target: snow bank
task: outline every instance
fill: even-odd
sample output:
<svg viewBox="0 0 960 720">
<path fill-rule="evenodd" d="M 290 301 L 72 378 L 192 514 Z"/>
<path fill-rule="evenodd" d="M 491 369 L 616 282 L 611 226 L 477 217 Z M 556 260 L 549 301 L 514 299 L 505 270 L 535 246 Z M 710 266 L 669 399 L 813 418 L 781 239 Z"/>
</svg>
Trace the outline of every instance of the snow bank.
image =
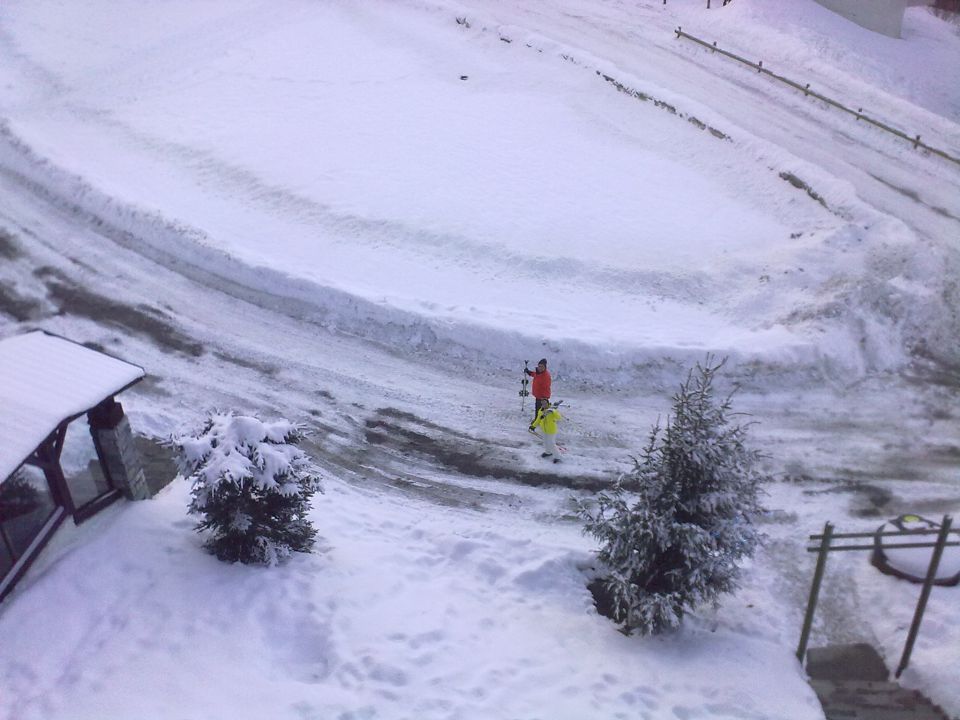
<svg viewBox="0 0 960 720">
<path fill-rule="evenodd" d="M 231 293 L 375 342 L 488 367 L 511 367 L 535 346 L 561 360 L 570 380 L 622 385 L 713 353 L 731 356 L 730 372 L 746 380 L 807 382 L 902 366 L 920 344 L 935 356 L 951 357 L 957 319 L 942 311 L 944 253 L 861 199 L 851 185 L 757 137 L 707 106 L 575 45 L 528 30 L 493 33 L 456 24 L 457 7 L 386 5 L 352 14 L 336 8 L 273 8 L 266 22 L 260 4 L 212 5 L 203 15 L 178 14 L 177 2 L 156 10 L 118 43 L 105 43 L 116 15 L 93 2 L 89 25 L 67 45 L 48 42 L 72 22 L 43 4 L 5 8 L 19 47 L 6 70 L 17 90 L 0 110 L 8 119 L 0 139 L 0 161 L 59 204 L 104 226 L 117 240 Z M 655 98 L 642 103 L 604 77 Z M 75 58 L 70 48 L 82 39 L 86 52 Z M 188 38 L 191 31 L 210 34 L 202 43 Z M 309 37 L 338 38 L 318 46 Z M 110 85 L 96 80 L 109 67 Z"/>
</svg>

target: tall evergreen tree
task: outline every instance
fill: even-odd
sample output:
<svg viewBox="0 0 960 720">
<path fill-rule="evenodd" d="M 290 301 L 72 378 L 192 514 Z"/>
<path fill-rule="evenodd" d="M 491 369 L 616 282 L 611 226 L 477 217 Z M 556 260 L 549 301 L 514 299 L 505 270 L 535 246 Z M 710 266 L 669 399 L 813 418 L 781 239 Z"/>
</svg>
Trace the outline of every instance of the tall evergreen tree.
<svg viewBox="0 0 960 720">
<path fill-rule="evenodd" d="M 629 632 L 655 633 L 678 626 L 686 612 L 705 602 L 717 603 L 719 595 L 736 590 L 739 571 L 736 560 L 752 554 L 759 539 L 751 517 L 761 510 L 759 495 L 763 477 L 757 468 L 760 454 L 745 447 L 746 427 L 731 422 L 731 398 L 716 399 L 713 378 L 724 362 L 714 364 L 709 355 L 704 366 L 698 363 L 673 398 L 672 414 L 663 430 L 657 423 L 632 471 L 621 477 L 610 492 L 599 495 L 597 509 L 581 508 L 581 514 L 586 520 L 584 532 L 597 538 L 601 545 L 598 556 L 607 573 L 602 583 L 611 604 L 613 617 Z M 640 488 L 633 497 L 625 491 L 624 485 Z"/>
<path fill-rule="evenodd" d="M 307 552 L 315 540 L 316 531 L 307 517 L 310 501 L 315 492 L 322 491 L 318 469 L 296 444 L 303 438 L 302 428 L 286 420 L 263 422 L 257 418 L 224 413 L 213 413 L 198 432 L 174 437 L 170 443 L 177 451 L 181 472 L 192 481 L 190 513 L 203 516 L 195 528 L 200 532 L 211 531 L 205 546 L 223 561 L 273 565 L 294 551 Z"/>
</svg>

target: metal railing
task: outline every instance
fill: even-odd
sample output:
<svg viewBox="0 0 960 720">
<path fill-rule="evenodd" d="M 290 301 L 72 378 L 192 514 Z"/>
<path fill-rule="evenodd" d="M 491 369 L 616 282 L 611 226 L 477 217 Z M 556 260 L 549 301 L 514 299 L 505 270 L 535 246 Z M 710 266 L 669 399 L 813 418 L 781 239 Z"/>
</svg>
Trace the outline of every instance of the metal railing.
<svg viewBox="0 0 960 720">
<path fill-rule="evenodd" d="M 906 642 L 895 676 L 899 677 L 908 664 L 932 587 L 935 581 L 943 549 L 948 546 L 960 546 L 960 542 L 948 542 L 949 533 L 960 533 L 956 530 L 951 530 L 952 518 L 945 514 L 939 529 L 894 531 L 866 533 L 834 533 L 833 525 L 827 521 L 822 534 L 809 536 L 809 540 L 820 540 L 820 545 L 806 548 L 808 552 L 818 552 L 818 557 L 796 656 L 803 663 L 828 553 L 834 551 L 875 550 L 876 544 L 833 545 L 833 541 L 866 538 L 899 537 L 937 534 L 936 542 L 891 543 L 883 545 L 883 549 L 916 548 L 934 548 Z"/>
<path fill-rule="evenodd" d="M 748 66 L 757 71 L 794 88 L 825 103 L 853 116 L 859 121 L 863 121 L 909 142 L 913 145 L 914 149 L 921 148 L 954 163 L 960 165 L 960 158 L 953 156 L 945 151 L 922 142 L 919 134 L 912 136 L 864 113 L 862 107 L 854 110 L 831 98 L 810 89 L 810 83 L 803 85 L 798 82 L 777 74 L 763 66 L 763 61 L 753 62 L 736 54 L 718 47 L 716 42 L 711 43 L 682 31 L 680 26 L 674 31 L 678 39 L 686 38 L 704 47 Z"/>
</svg>

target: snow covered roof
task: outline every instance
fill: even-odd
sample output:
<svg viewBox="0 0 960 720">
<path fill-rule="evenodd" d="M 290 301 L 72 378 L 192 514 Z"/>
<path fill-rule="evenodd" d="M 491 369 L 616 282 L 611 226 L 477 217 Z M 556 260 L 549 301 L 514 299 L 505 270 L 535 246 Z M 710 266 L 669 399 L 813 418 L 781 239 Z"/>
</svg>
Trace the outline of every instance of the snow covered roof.
<svg viewBox="0 0 960 720">
<path fill-rule="evenodd" d="M 65 339 L 37 331 L 0 340 L 0 474 L 0 482 L 4 481 L 37 447 L 54 430 L 65 420 L 83 413 L 142 378 L 145 374 L 142 368 L 104 354 Z"/>
</svg>

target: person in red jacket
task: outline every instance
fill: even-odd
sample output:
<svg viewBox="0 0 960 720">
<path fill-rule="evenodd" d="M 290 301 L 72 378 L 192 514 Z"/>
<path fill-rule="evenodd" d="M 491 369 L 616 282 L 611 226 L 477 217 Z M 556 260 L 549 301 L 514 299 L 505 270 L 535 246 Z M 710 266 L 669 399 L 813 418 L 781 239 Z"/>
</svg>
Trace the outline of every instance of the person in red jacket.
<svg viewBox="0 0 960 720">
<path fill-rule="evenodd" d="M 534 408 L 534 420 L 536 420 L 537 414 L 540 410 L 544 408 L 544 403 L 549 401 L 551 396 L 551 377 L 547 367 L 547 360 L 544 358 L 539 361 L 534 372 L 524 367 L 524 372 L 528 375 L 533 377 L 531 392 L 535 399 Z"/>
</svg>

